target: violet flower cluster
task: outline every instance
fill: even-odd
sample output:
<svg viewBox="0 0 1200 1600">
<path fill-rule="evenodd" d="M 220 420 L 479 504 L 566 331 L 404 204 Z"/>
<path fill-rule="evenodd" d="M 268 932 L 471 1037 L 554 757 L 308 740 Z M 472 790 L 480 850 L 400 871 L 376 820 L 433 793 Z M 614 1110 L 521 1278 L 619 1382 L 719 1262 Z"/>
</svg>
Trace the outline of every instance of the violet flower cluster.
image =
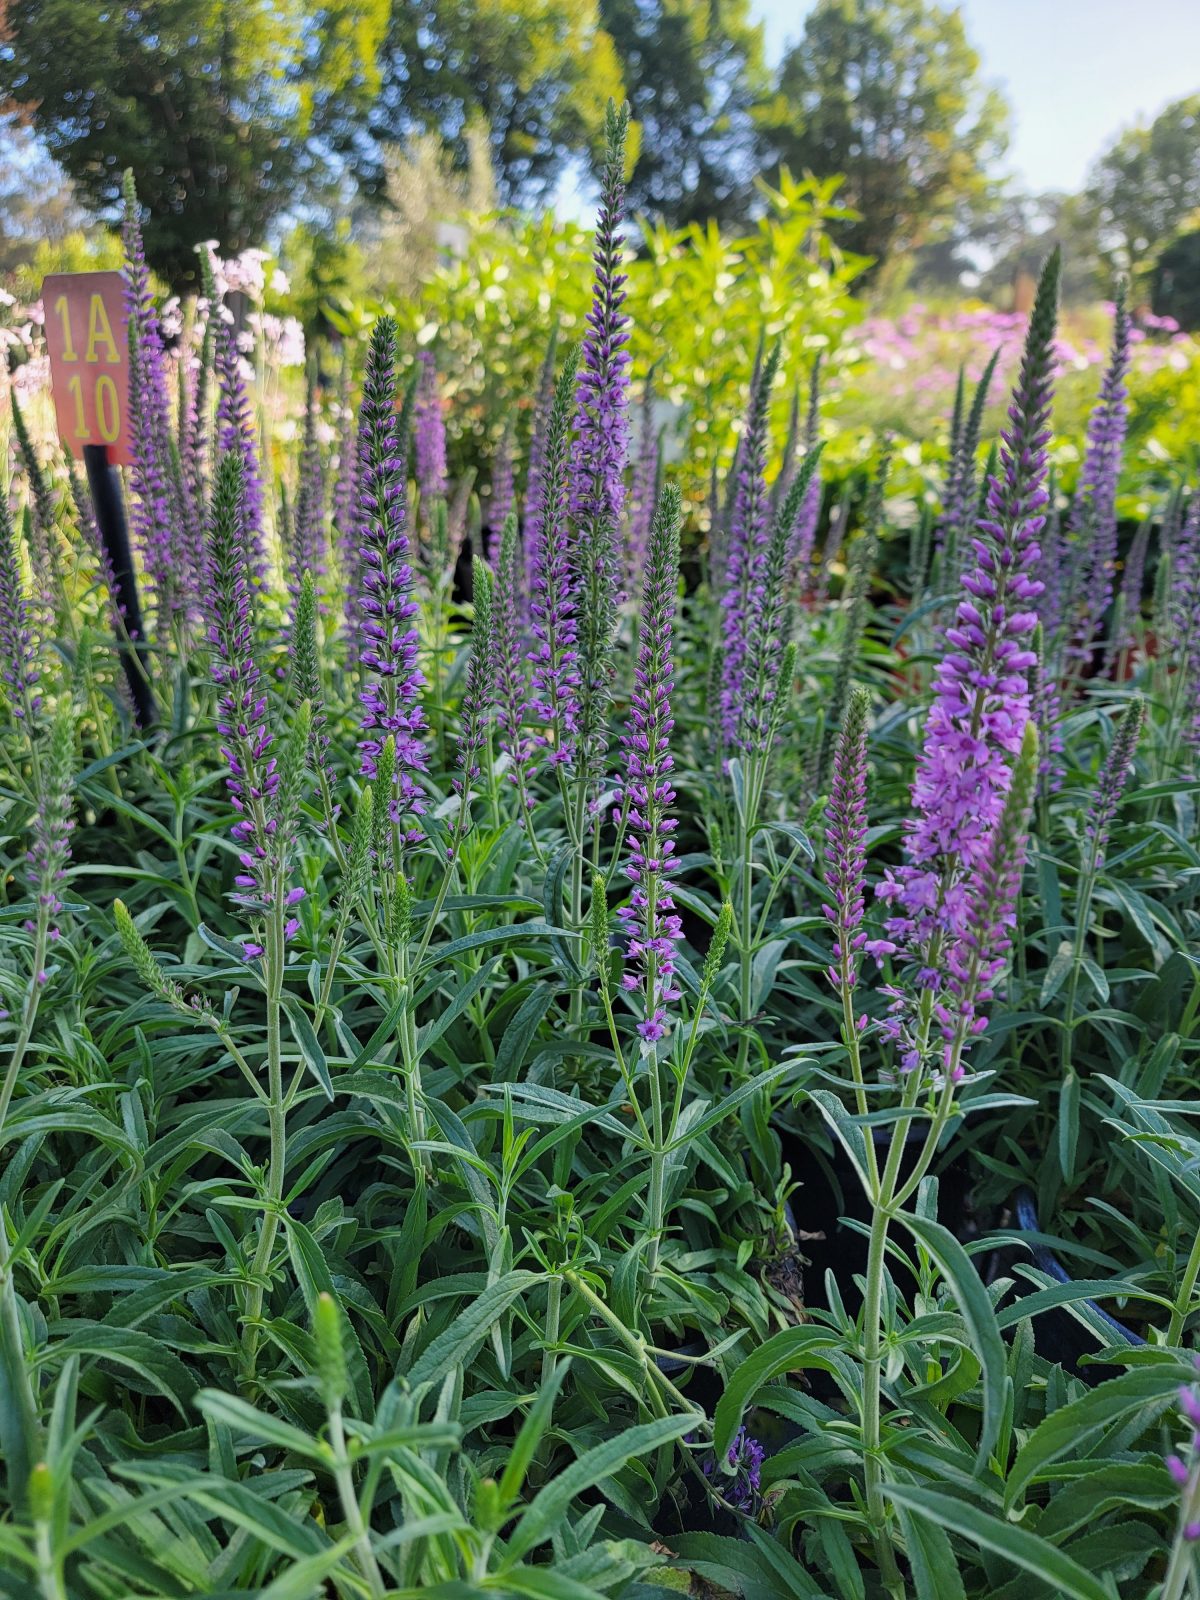
<svg viewBox="0 0 1200 1600">
<path fill-rule="evenodd" d="M 669 889 L 677 819 L 670 815 L 676 796 L 670 779 L 674 764 L 671 749 L 672 642 L 679 559 L 680 495 L 674 485 L 664 487 L 651 531 L 643 596 L 640 646 L 628 724 L 621 740 L 625 781 L 617 815 L 625 814 L 629 832 L 629 856 L 625 871 L 632 885 L 628 904 L 617 913 L 627 936 L 624 989 L 642 995 L 642 1018 L 637 1025 L 640 1036 L 651 1044 L 668 1033 L 667 1006 L 680 996 L 675 977 L 675 953 L 683 929 Z"/>
<path fill-rule="evenodd" d="M 702 1469 L 705 1476 L 714 1482 L 723 1498 L 732 1506 L 745 1514 L 754 1513 L 761 1495 L 761 1468 L 766 1455 L 762 1445 L 750 1435 L 744 1425 L 739 1428 L 726 1454 L 724 1467 L 720 1469 L 715 1455 L 710 1452 L 703 1462 Z"/>
<path fill-rule="evenodd" d="M 431 516 L 433 501 L 445 497 L 448 487 L 445 426 L 434 356 L 431 351 L 423 351 L 418 355 L 419 371 L 415 403 L 414 436 L 415 474 L 425 517 Z"/>
<path fill-rule="evenodd" d="M 392 805 L 417 814 L 424 808 L 415 775 L 426 768 L 424 715 L 420 697 L 425 681 L 418 664 L 418 637 L 412 622 L 418 607 L 412 595 L 413 574 L 409 562 L 405 463 L 398 446 L 395 401 L 396 328 L 391 317 L 381 317 L 373 329 L 365 373 L 359 423 L 359 511 L 361 522 L 360 662 L 363 670 L 362 703 L 361 772 L 373 779 L 381 750 L 389 734 L 395 738 L 396 792 Z"/>
<path fill-rule="evenodd" d="M 973 543 L 976 564 L 962 575 L 963 596 L 945 636 L 950 649 L 935 673 L 935 691 L 912 792 L 912 814 L 906 825 L 905 866 L 889 870 L 878 892 L 894 908 L 885 928 L 914 970 L 918 988 L 937 989 L 943 968 L 971 926 L 973 891 L 1009 789 L 1012 759 L 1020 749 L 1030 717 L 1029 673 L 1037 658 L 1029 646 L 1038 619 L 1032 607 L 1043 587 L 1035 575 L 1040 555 L 1037 538 L 1045 520 L 1047 460 L 1059 265 L 1056 251 L 1043 271 L 1028 333 L 1022 367 L 1002 437 L 1000 471 L 989 480 L 985 513 Z M 904 996 L 893 1019 L 905 1069 L 916 1067 L 920 1053 L 902 1027 Z"/>
</svg>

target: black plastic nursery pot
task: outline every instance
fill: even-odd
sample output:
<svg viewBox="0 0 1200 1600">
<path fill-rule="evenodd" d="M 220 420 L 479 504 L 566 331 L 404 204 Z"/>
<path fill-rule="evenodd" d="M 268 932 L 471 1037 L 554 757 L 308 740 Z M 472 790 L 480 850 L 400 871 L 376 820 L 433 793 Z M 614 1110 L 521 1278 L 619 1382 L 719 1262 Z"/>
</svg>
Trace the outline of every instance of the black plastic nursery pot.
<svg viewBox="0 0 1200 1600">
<path fill-rule="evenodd" d="M 1108 1335 L 1106 1340 L 1063 1307 L 1053 1307 L 1031 1319 L 1036 1353 L 1093 1386 L 1115 1375 L 1119 1368 L 1091 1359 L 1101 1347 L 1142 1346 L 1147 1341 L 1089 1298 L 1078 1303 Z M 984 1272 L 988 1283 L 1005 1274 L 1019 1261 L 1031 1262 L 1040 1271 L 1058 1283 L 1071 1283 L 1072 1278 L 1053 1252 L 1036 1237 L 1041 1232 L 1035 1197 L 1028 1188 L 1019 1188 L 1005 1208 L 1000 1224 L 1015 1233 L 1031 1236 L 1025 1249 L 1005 1245 L 989 1255 Z"/>
<path fill-rule="evenodd" d="M 836 1139 L 830 1151 L 791 1128 L 777 1124 L 785 1161 L 802 1186 L 793 1197 L 799 1247 L 806 1262 L 804 1277 L 806 1303 L 828 1309 L 827 1275 L 831 1273 L 844 1306 L 853 1315 L 861 1303 L 861 1292 L 855 1280 L 866 1272 L 871 1205 L 848 1155 Z M 978 1238 L 982 1231 L 972 1205 L 972 1181 L 965 1155 L 942 1154 L 933 1165 L 939 1184 L 939 1218 L 963 1243 Z M 901 1166 L 901 1177 L 909 1175 L 923 1145 L 926 1131 L 923 1126 L 910 1129 Z M 902 1293 L 917 1287 L 894 1259 L 888 1265 Z M 873 1129 L 876 1150 L 883 1156 L 890 1138 L 891 1128 Z"/>
</svg>

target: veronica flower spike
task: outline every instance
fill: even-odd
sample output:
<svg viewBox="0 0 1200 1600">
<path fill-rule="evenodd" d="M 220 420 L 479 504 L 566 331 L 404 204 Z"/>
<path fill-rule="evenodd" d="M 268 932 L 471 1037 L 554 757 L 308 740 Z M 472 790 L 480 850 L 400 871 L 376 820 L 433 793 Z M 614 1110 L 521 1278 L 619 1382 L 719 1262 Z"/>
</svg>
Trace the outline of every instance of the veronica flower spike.
<svg viewBox="0 0 1200 1600">
<path fill-rule="evenodd" d="M 629 904 L 618 913 L 627 936 L 625 990 L 640 996 L 641 1019 L 636 1026 L 642 1039 L 652 1045 L 669 1032 L 668 1006 L 680 996 L 675 976 L 675 951 L 682 929 L 669 888 L 677 820 L 671 813 L 676 799 L 670 776 L 674 765 L 671 750 L 672 641 L 678 576 L 681 506 L 679 490 L 670 484 L 663 489 L 650 534 L 643 597 L 641 640 L 628 725 L 622 741 L 626 779 L 625 803 L 629 833 L 629 858 L 625 870 L 632 886 Z"/>
<path fill-rule="evenodd" d="M 359 513 L 361 526 L 360 661 L 363 672 L 360 754 L 362 775 L 374 779 L 379 754 L 389 734 L 395 739 L 396 775 L 392 808 L 418 814 L 424 806 L 415 777 L 426 768 L 425 721 L 421 700 L 424 678 L 418 664 L 418 639 L 413 621 L 418 607 L 412 595 L 413 575 L 409 560 L 405 464 L 398 445 L 395 399 L 396 327 L 391 317 L 382 317 L 373 329 L 365 373 L 359 424 Z"/>
<path fill-rule="evenodd" d="M 925 999 L 916 1035 L 896 1024 L 903 1068 L 915 1068 L 923 1050 L 932 999 L 948 954 L 967 933 L 972 912 L 971 878 L 988 851 L 1030 716 L 1030 675 L 1037 658 L 1030 645 L 1038 620 L 1032 605 L 1040 595 L 1038 535 L 1044 523 L 1047 500 L 1047 452 L 1059 267 L 1056 251 L 1044 267 L 1028 332 L 1021 371 L 1002 436 L 999 472 L 989 480 L 985 512 L 973 541 L 974 561 L 962 575 L 962 596 L 946 638 L 949 650 L 935 673 L 935 693 L 912 791 L 912 816 L 906 827 L 906 865 L 889 870 L 879 892 L 894 908 L 885 930 L 899 946 Z"/>
</svg>

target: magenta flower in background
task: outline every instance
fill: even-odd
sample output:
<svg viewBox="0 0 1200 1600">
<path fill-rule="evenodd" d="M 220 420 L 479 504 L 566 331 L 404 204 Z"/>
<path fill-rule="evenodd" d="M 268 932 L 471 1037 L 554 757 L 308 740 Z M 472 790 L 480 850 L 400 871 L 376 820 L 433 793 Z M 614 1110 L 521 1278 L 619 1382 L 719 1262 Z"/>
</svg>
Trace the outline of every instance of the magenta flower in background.
<svg viewBox="0 0 1200 1600">
<path fill-rule="evenodd" d="M 359 512 L 361 523 L 360 663 L 363 670 L 362 703 L 361 772 L 373 779 L 379 755 L 389 734 L 395 737 L 398 806 L 401 811 L 420 812 L 424 807 L 414 775 L 426 770 L 425 721 L 420 697 L 425 681 L 418 665 L 418 638 L 412 620 L 418 608 L 412 596 L 413 573 L 409 564 L 405 463 L 399 449 L 395 400 L 396 328 L 391 317 L 382 317 L 373 329 L 364 379 L 359 422 Z"/>
<path fill-rule="evenodd" d="M 641 1037 L 652 1044 L 668 1033 L 667 1006 L 680 996 L 675 976 L 675 952 L 683 930 L 669 890 L 677 820 L 670 814 L 677 798 L 670 779 L 674 764 L 669 741 L 674 724 L 670 701 L 673 684 L 672 644 L 679 562 L 680 497 L 678 489 L 669 484 L 662 492 L 651 530 L 642 602 L 640 646 L 628 724 L 622 739 L 624 785 L 620 800 L 627 817 L 629 861 L 624 870 L 632 885 L 629 902 L 618 914 L 628 939 L 623 987 L 642 996 L 642 1017 L 637 1026 Z"/>
</svg>

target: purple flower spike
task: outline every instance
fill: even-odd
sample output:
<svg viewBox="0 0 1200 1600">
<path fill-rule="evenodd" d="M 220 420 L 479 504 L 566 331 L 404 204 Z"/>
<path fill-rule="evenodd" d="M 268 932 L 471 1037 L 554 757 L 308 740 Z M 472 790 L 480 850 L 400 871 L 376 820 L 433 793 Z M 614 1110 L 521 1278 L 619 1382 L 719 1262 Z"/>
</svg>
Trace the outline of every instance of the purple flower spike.
<svg viewBox="0 0 1200 1600">
<path fill-rule="evenodd" d="M 298 490 L 296 500 L 289 572 L 289 587 L 294 605 L 299 598 L 304 572 L 310 572 L 319 597 L 327 574 L 327 538 L 325 520 L 324 452 L 318 437 L 318 404 L 315 365 L 310 367 Z"/>
<path fill-rule="evenodd" d="M 628 126 L 628 106 L 618 109 L 610 100 L 605 116 L 606 155 L 595 238 L 593 296 L 578 376 L 576 430 L 571 477 L 571 512 L 578 525 L 606 530 L 610 544 L 615 540 L 622 512 L 628 441 L 627 406 L 629 317 L 624 311 L 626 275 L 622 270 L 625 144 Z"/>
<path fill-rule="evenodd" d="M 445 427 L 434 357 L 428 350 L 419 354 L 420 372 L 415 403 L 414 434 L 416 478 L 425 517 L 430 517 L 433 501 L 445 497 L 448 488 Z"/>
<path fill-rule="evenodd" d="M 515 500 L 513 461 L 513 429 L 511 421 L 506 425 L 496 450 L 492 468 L 492 490 L 489 514 L 489 525 L 492 538 L 498 543 Z M 493 547 L 489 544 L 489 555 Z"/>
<path fill-rule="evenodd" d="M 576 432 L 571 467 L 571 517 L 574 527 L 570 558 L 580 677 L 576 754 L 580 772 L 594 777 L 604 764 L 608 739 L 608 712 L 613 671 L 613 644 L 621 578 L 621 524 L 628 443 L 627 405 L 629 317 L 624 311 L 626 275 L 622 271 L 625 144 L 628 126 L 628 106 L 618 109 L 610 100 L 605 116 L 606 151 L 593 257 L 593 297 L 577 380 Z"/>
<path fill-rule="evenodd" d="M 33 622 L 33 608 L 24 588 L 18 548 L 6 497 L 0 495 L 0 695 L 14 718 L 24 724 L 28 735 L 40 709 L 38 651 Z"/>
<path fill-rule="evenodd" d="M 218 381 L 217 430 L 217 449 L 223 453 L 237 452 L 241 459 L 243 487 L 243 531 L 248 543 L 248 562 L 251 578 L 260 587 L 265 587 L 269 576 L 264 527 L 265 490 L 260 472 L 256 430 L 252 407 L 242 373 L 242 361 L 232 320 L 227 322 L 219 309 L 216 339 L 216 369 Z"/>
<path fill-rule="evenodd" d="M 1123 285 L 1118 287 L 1111 356 L 1101 387 L 1099 398 L 1089 420 L 1084 464 L 1071 512 L 1068 531 L 1076 547 L 1073 552 L 1080 611 L 1074 622 L 1073 651 L 1083 660 L 1088 659 L 1103 617 L 1112 599 L 1117 553 L 1116 498 L 1128 417 L 1126 380 L 1130 364 L 1130 323 Z"/>
<path fill-rule="evenodd" d="M 1144 716 L 1144 702 L 1136 697 L 1126 708 L 1115 731 L 1109 751 L 1099 773 L 1086 822 L 1086 835 L 1095 854 L 1096 866 L 1102 864 L 1111 826 L 1122 796 L 1130 778 Z"/>
<path fill-rule="evenodd" d="M 853 688 L 833 759 L 830 795 L 826 810 L 825 879 L 833 903 L 822 908 L 834 932 L 836 962 L 827 969 L 830 981 L 839 992 L 849 995 L 856 987 L 858 955 L 864 948 L 878 959 L 896 949 L 890 941 L 869 941 L 862 927 L 864 912 L 865 837 L 867 829 L 866 800 L 866 729 L 870 698 L 863 688 Z"/>
<path fill-rule="evenodd" d="M 518 788 L 521 804 L 521 823 L 526 824 L 529 804 L 528 783 L 533 771 L 534 745 L 525 730 L 528 692 L 528 668 L 521 642 L 521 629 L 516 512 L 510 511 L 503 529 L 495 578 L 492 614 L 493 681 L 495 686 L 495 707 L 501 748 L 510 760 L 509 777 Z"/>
<path fill-rule="evenodd" d="M 763 568 L 766 554 L 769 501 L 765 481 L 770 393 L 780 356 L 777 346 L 770 351 L 753 387 L 744 431 L 740 444 L 735 493 L 722 569 L 720 598 L 724 680 L 721 691 L 721 725 L 726 748 L 733 751 L 738 745 L 751 666 L 749 640 L 751 618 L 762 597 Z"/>
<path fill-rule="evenodd" d="M 136 194 L 130 174 L 125 175 L 125 211 L 123 225 L 125 296 L 128 313 L 130 422 L 133 441 L 132 510 L 135 538 L 156 603 L 160 629 L 169 626 L 171 617 L 182 608 L 196 576 L 189 573 L 178 504 L 173 503 L 171 471 L 171 431 L 161 330 L 153 299 L 143 245 Z"/>
<path fill-rule="evenodd" d="M 396 328 L 391 317 L 382 317 L 373 330 L 365 374 L 359 424 L 360 514 L 362 529 L 361 644 L 360 659 L 365 679 L 360 697 L 364 708 L 360 746 L 362 775 L 373 779 L 381 749 L 389 734 L 395 737 L 398 807 L 402 811 L 419 812 L 424 808 L 414 774 L 425 771 L 424 716 L 420 698 L 425 681 L 418 665 L 418 638 L 411 621 L 416 612 L 408 554 L 405 464 L 398 447 L 395 396 Z"/>
<path fill-rule="evenodd" d="M 1028 724 L 1000 819 L 993 830 L 970 887 L 965 931 L 947 946 L 949 1004 L 935 1003 L 934 1011 L 944 1036 L 943 1070 L 955 1079 L 962 1077 L 961 1055 L 967 1044 L 987 1027 L 981 1008 L 994 998 L 997 984 L 1004 971 L 1016 921 L 1016 904 L 1025 862 L 1028 818 L 1037 776 L 1037 736 L 1033 722 Z"/>
<path fill-rule="evenodd" d="M 37 903 L 39 918 L 44 918 L 52 939 L 58 937 L 57 919 L 63 908 L 59 891 L 70 855 L 70 836 L 74 827 L 72 816 L 72 762 L 74 754 L 74 723 L 68 710 L 57 714 L 41 765 L 36 810 L 30 829 L 31 841 L 26 860 L 29 884 Z"/>
<path fill-rule="evenodd" d="M 906 865 L 889 871 L 878 892 L 895 910 L 885 927 L 915 969 L 918 987 L 937 988 L 947 957 L 971 926 L 973 876 L 986 857 L 1011 781 L 1012 759 L 1020 749 L 1030 717 L 1030 671 L 1037 663 L 1029 644 L 1038 620 L 1033 607 L 1043 587 L 1034 576 L 1040 557 L 1037 538 L 1045 519 L 1048 445 L 1059 262 L 1055 251 L 1043 271 L 1027 337 L 1022 368 L 1003 433 L 999 472 L 989 479 L 985 511 L 973 543 L 975 562 L 961 577 L 963 595 L 946 635 L 949 650 L 935 674 L 935 699 L 928 716 L 912 796 L 912 817 L 906 825 Z M 906 1049 L 903 1064 L 915 1067 L 917 1059 Z"/>
<path fill-rule="evenodd" d="M 228 765 L 227 788 L 238 817 L 231 834 L 239 848 L 240 869 L 235 878 L 235 902 L 255 913 L 270 908 L 276 888 L 279 848 L 274 805 L 279 783 L 267 714 L 268 700 L 253 650 L 253 593 L 247 558 L 242 454 L 236 449 L 218 456 L 209 534 L 209 637 L 212 677 L 220 692 L 216 726 L 225 743 L 221 752 Z"/>
<path fill-rule="evenodd" d="M 651 1045 L 669 1032 L 667 1007 L 680 996 L 675 977 L 675 949 L 683 930 L 669 890 L 677 820 L 669 814 L 676 799 L 670 776 L 674 766 L 671 748 L 672 640 L 679 564 L 680 493 L 674 485 L 664 488 L 651 530 L 642 605 L 641 639 L 628 725 L 621 741 L 626 784 L 620 799 L 629 827 L 629 862 L 625 869 L 632 886 L 629 902 L 618 914 L 628 938 L 626 957 L 629 967 L 621 982 L 628 991 L 641 994 L 643 1015 L 637 1026 L 640 1036 Z"/>
<path fill-rule="evenodd" d="M 570 351 L 557 384 L 547 434 L 540 488 L 541 507 L 537 543 L 533 553 L 533 592 L 531 602 L 531 623 L 533 638 L 530 710 L 547 728 L 538 741 L 547 748 L 550 766 L 561 766 L 573 758 L 578 725 L 580 680 L 576 617 L 570 567 L 570 543 L 567 523 L 566 482 L 571 406 L 579 353 L 577 346 Z"/>
</svg>

